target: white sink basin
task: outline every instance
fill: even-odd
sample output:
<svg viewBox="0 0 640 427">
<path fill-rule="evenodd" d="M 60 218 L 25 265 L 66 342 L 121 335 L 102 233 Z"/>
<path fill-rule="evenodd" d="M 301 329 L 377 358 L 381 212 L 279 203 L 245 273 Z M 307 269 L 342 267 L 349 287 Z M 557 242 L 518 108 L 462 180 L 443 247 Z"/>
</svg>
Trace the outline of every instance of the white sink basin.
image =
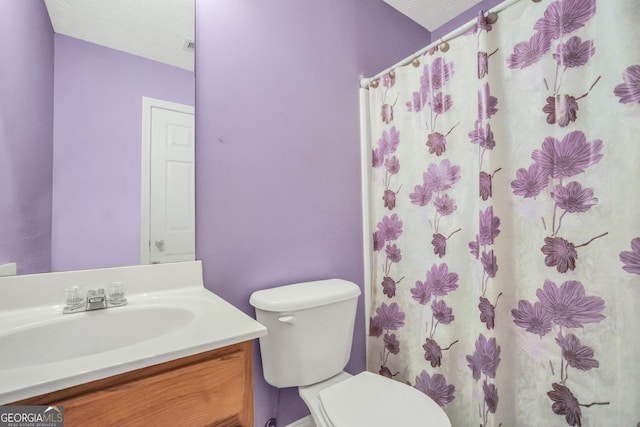
<svg viewBox="0 0 640 427">
<path fill-rule="evenodd" d="M 200 286 L 178 287 L 161 291 L 129 293 L 127 297 L 129 305 L 73 314 L 62 314 L 62 305 L 28 307 L 15 310 L 0 310 L 0 405 L 100 379 L 260 337 L 266 334 L 266 328 L 218 296 Z M 172 265 L 158 271 L 178 268 Z M 171 279 L 178 282 L 185 274 Z M 136 271 L 149 269 L 132 267 Z M 64 288 L 53 295 L 63 294 Z M 164 280 L 159 274 L 158 281 Z M 23 287 L 15 287 L 21 291 Z"/>
<path fill-rule="evenodd" d="M 171 333 L 188 325 L 195 319 L 194 313 L 185 308 L 165 306 L 120 307 L 58 316 L 56 320 L 38 322 L 8 333 L 0 335 L 0 368 L 11 369 L 44 364 L 83 357 L 137 344 Z"/>
</svg>

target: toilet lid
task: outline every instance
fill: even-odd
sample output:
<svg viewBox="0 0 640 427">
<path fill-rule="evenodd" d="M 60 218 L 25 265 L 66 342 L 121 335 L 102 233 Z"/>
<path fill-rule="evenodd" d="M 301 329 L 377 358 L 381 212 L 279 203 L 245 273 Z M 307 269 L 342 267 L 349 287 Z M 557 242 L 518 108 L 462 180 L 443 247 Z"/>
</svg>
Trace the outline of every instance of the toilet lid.
<svg viewBox="0 0 640 427">
<path fill-rule="evenodd" d="M 421 391 L 400 382 L 369 372 L 364 372 L 323 390 L 319 394 L 320 404 L 326 416 L 334 426 L 339 427 L 345 426 L 352 427 L 387 427 L 392 426 L 415 427 L 451 427 L 450 421 L 441 407 Z"/>
</svg>

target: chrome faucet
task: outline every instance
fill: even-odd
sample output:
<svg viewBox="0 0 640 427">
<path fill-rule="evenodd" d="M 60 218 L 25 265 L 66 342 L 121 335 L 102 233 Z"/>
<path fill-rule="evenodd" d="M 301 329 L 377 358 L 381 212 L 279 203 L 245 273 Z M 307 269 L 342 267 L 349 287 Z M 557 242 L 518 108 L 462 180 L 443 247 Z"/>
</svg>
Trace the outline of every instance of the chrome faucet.
<svg viewBox="0 0 640 427">
<path fill-rule="evenodd" d="M 107 304 L 105 292 L 104 287 L 99 289 L 92 289 L 87 292 L 86 303 L 86 311 L 90 311 L 95 310 L 107 308 Z"/>
<path fill-rule="evenodd" d="M 128 303 L 125 297 L 124 286 L 124 282 L 113 282 L 108 291 L 108 298 L 104 288 L 93 289 L 89 290 L 84 298 L 81 296 L 79 287 L 75 286 L 66 289 L 66 304 L 63 310 L 64 314 L 74 313 L 84 311 L 90 311 L 125 305 Z"/>
</svg>

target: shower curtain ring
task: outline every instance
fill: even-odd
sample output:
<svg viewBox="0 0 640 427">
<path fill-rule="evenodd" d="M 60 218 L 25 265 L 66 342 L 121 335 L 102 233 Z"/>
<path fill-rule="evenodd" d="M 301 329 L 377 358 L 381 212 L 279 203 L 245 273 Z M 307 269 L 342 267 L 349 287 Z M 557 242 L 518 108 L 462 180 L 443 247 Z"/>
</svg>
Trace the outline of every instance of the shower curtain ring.
<svg viewBox="0 0 640 427">
<path fill-rule="evenodd" d="M 446 52 L 448 51 L 450 46 L 449 46 L 448 42 L 444 41 L 443 42 L 441 38 L 441 42 L 439 46 L 439 50 L 442 52 Z"/>
</svg>

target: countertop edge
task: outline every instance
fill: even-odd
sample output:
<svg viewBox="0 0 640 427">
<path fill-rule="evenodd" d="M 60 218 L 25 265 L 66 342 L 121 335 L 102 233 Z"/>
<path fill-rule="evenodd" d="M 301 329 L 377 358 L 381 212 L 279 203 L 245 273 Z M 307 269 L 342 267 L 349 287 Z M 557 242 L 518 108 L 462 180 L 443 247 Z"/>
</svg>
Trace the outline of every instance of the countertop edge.
<svg viewBox="0 0 640 427">
<path fill-rule="evenodd" d="M 243 334 L 237 335 L 206 344 L 202 344 L 162 354 L 107 367 L 52 381 L 28 386 L 22 389 L 0 393 L 0 405 L 6 405 L 18 401 L 71 387 L 148 367 L 217 349 L 248 341 L 252 341 L 267 334 L 267 328 L 256 322 L 260 326 Z"/>
</svg>

